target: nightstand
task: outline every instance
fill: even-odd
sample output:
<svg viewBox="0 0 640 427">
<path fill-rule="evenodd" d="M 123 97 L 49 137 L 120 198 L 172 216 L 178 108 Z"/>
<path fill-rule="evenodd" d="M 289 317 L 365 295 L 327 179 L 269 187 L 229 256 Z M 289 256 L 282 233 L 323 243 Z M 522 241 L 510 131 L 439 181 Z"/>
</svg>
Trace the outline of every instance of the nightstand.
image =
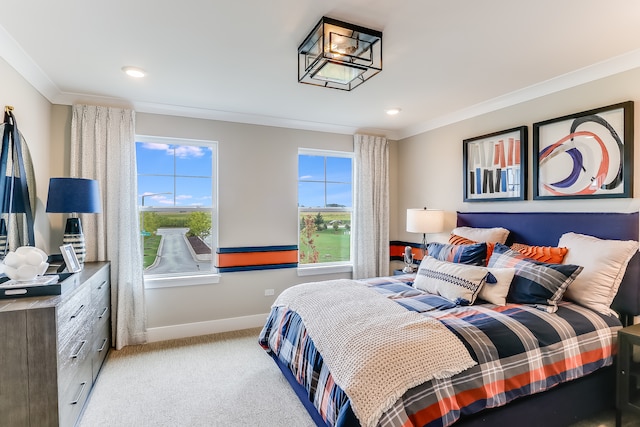
<svg viewBox="0 0 640 427">
<path fill-rule="evenodd" d="M 636 324 L 622 329 L 618 331 L 617 379 L 616 384 L 616 427 L 620 427 L 621 425 L 623 411 L 628 411 L 640 416 L 640 324 Z M 638 359 L 634 362 L 634 349 Z"/>
</svg>

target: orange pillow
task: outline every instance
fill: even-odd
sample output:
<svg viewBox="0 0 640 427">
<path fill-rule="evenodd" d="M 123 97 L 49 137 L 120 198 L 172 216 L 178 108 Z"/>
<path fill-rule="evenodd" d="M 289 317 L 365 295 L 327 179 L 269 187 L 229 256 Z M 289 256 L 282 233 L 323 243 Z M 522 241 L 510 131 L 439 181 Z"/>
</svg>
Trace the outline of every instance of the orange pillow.
<svg viewBox="0 0 640 427">
<path fill-rule="evenodd" d="M 520 253 L 531 259 L 547 263 L 561 264 L 568 251 L 568 248 L 560 247 L 534 246 L 518 243 L 512 243 L 511 249 Z"/>
<path fill-rule="evenodd" d="M 448 243 L 451 244 L 458 245 L 471 244 L 480 243 L 469 239 L 455 234 L 450 234 Z M 486 266 L 495 246 L 495 243 L 486 242 L 487 248 L 487 257 L 485 261 Z"/>
</svg>

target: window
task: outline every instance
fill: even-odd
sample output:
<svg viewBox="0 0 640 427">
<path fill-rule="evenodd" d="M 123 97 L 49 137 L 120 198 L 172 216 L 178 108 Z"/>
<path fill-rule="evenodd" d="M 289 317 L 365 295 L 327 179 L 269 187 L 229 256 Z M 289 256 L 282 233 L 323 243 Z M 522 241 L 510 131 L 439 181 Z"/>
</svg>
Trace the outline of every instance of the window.
<svg viewBox="0 0 640 427">
<path fill-rule="evenodd" d="M 217 146 L 216 142 L 143 137 L 137 137 L 136 151 L 140 221 L 140 234 L 144 251 L 143 260 L 146 287 L 170 286 L 211 282 L 211 275 L 216 272 L 213 256 L 217 243 L 217 199 L 216 195 L 217 181 Z"/>
<path fill-rule="evenodd" d="M 353 210 L 353 153 L 347 153 L 318 150 L 300 150 L 298 158 L 298 200 L 299 222 L 299 263 L 300 267 L 338 265 L 351 265 L 351 230 Z"/>
</svg>

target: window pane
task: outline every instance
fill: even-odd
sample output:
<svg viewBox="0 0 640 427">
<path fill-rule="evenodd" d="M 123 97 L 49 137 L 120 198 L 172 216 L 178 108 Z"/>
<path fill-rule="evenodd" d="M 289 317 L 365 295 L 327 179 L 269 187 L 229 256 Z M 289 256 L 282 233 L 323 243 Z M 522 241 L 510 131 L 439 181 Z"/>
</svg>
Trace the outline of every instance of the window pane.
<svg viewBox="0 0 640 427">
<path fill-rule="evenodd" d="M 173 174 L 174 165 L 173 162 L 173 150 L 168 144 L 150 143 L 146 143 L 136 142 L 136 155 L 137 159 L 144 159 L 144 161 L 137 161 L 137 174 Z"/>
<path fill-rule="evenodd" d="M 199 211 L 187 212 L 179 210 L 171 211 L 148 211 L 141 212 L 140 220 L 144 247 L 143 266 L 146 274 L 169 274 L 211 271 L 213 268 L 211 238 L 212 233 L 211 215 L 210 211 Z"/>
<path fill-rule="evenodd" d="M 176 206 L 189 206 L 212 207 L 212 182 L 211 178 L 196 178 L 178 177 L 176 180 Z"/>
<path fill-rule="evenodd" d="M 324 183 L 308 182 L 298 182 L 298 199 L 299 207 L 325 207 L 325 187 Z"/>
<path fill-rule="evenodd" d="M 212 151 L 210 147 L 196 146 L 178 146 L 175 148 L 176 160 L 176 175 L 189 176 L 211 176 L 212 172 Z"/>
<path fill-rule="evenodd" d="M 173 190 L 174 184 L 172 176 L 142 176 L 138 175 L 138 196 L 139 206 L 151 206 L 160 207 L 173 206 Z"/>
<path fill-rule="evenodd" d="M 338 157 L 326 157 L 326 180 L 330 182 L 336 182 L 351 183 L 352 179 L 352 159 L 348 158 Z"/>
<path fill-rule="evenodd" d="M 304 212 L 299 215 L 300 223 L 299 264 L 309 264 L 327 262 L 341 262 L 350 260 L 351 213 L 345 212 Z"/>
<path fill-rule="evenodd" d="M 299 181 L 324 181 L 325 179 L 324 163 L 325 157 L 321 156 L 299 155 Z"/>
<path fill-rule="evenodd" d="M 177 275 L 213 271 L 212 253 L 215 246 L 213 239 L 212 206 L 214 190 L 214 162 L 215 148 L 208 146 L 148 143 L 138 142 L 136 146 L 138 177 L 138 196 L 141 208 L 140 219 L 142 244 L 144 249 L 144 275 Z"/>
<path fill-rule="evenodd" d="M 327 207 L 352 207 L 352 188 L 351 184 L 335 184 L 329 183 L 326 185 L 327 197 Z"/>
</svg>

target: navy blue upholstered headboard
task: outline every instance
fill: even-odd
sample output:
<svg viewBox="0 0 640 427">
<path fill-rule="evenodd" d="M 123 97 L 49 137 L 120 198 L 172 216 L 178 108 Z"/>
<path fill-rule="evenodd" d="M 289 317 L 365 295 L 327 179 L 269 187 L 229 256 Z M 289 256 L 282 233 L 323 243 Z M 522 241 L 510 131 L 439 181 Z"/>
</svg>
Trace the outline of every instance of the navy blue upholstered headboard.
<svg viewBox="0 0 640 427">
<path fill-rule="evenodd" d="M 605 239 L 628 240 L 639 240 L 639 212 L 629 213 L 596 213 L 534 212 L 512 213 L 480 212 L 457 212 L 457 226 L 484 227 L 503 227 L 511 231 L 507 244 L 516 242 L 534 245 L 557 246 L 560 236 L 567 232 L 574 232 L 593 236 Z M 629 264 L 617 295 L 611 307 L 622 315 L 633 316 L 640 314 L 640 254 L 636 252 Z"/>
</svg>

